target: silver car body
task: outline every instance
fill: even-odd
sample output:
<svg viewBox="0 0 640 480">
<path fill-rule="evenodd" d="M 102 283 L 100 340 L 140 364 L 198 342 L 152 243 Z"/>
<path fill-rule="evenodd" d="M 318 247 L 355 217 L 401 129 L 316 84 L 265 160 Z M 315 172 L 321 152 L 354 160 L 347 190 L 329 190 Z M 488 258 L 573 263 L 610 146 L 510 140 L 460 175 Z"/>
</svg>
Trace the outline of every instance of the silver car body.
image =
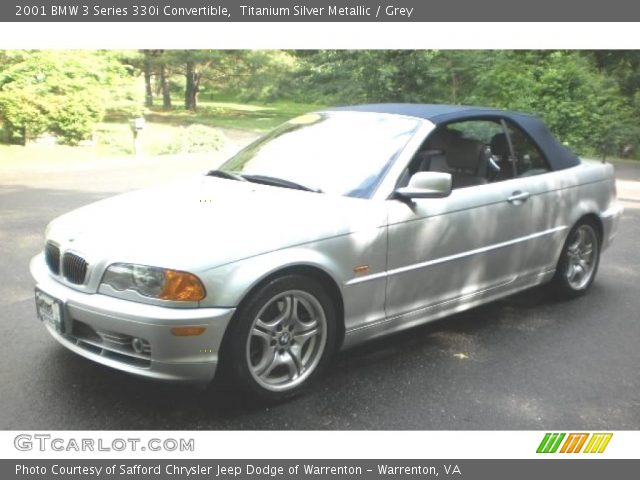
<svg viewBox="0 0 640 480">
<path fill-rule="evenodd" d="M 573 167 L 548 173 L 453 190 L 449 197 L 437 199 L 414 199 L 412 204 L 391 198 L 398 179 L 425 138 L 436 127 L 429 119 L 419 119 L 419 126 L 370 199 L 317 193 L 202 176 L 185 182 L 124 194 L 75 210 L 51 222 L 45 238 L 64 252 L 74 252 L 87 260 L 89 266 L 84 284 L 76 285 L 48 270 L 42 253 L 33 258 L 30 268 L 38 289 L 61 301 L 66 329 L 63 335 L 47 324 L 47 329 L 62 345 L 85 357 L 127 372 L 156 379 L 207 382 L 214 377 L 222 339 L 238 305 L 263 279 L 288 269 L 304 270 L 321 276 L 334 294 L 341 317 L 341 347 L 347 348 L 379 336 L 422 324 L 548 281 L 553 276 L 563 245 L 573 224 L 588 214 L 601 225 L 603 250 L 613 239 L 622 209 L 616 201 L 612 165 L 586 160 Z M 191 272 L 201 279 L 208 293 L 203 301 L 182 303 L 154 300 L 128 290 L 125 298 L 116 298 L 101 281 L 107 266 L 119 262 L 161 266 Z M 172 326 L 206 326 L 203 335 L 178 337 L 171 334 Z M 144 349 L 133 349 L 129 340 L 139 337 L 148 341 Z M 528 192 L 528 201 L 520 202 L 512 196 Z"/>
</svg>

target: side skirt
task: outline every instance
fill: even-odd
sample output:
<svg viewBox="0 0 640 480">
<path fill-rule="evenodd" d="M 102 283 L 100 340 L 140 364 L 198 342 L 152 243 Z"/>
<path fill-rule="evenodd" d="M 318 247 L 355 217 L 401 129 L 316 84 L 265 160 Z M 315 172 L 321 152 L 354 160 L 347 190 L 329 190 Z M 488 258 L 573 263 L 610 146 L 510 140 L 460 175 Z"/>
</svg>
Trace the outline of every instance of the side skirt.
<svg viewBox="0 0 640 480">
<path fill-rule="evenodd" d="M 347 331 L 341 349 L 344 350 L 381 336 L 411 328 L 482 305 L 550 281 L 555 273 L 555 269 L 530 275 L 488 289 L 475 292 L 448 300 L 444 302 L 420 308 L 397 316 L 379 319 L 353 328 Z"/>
</svg>

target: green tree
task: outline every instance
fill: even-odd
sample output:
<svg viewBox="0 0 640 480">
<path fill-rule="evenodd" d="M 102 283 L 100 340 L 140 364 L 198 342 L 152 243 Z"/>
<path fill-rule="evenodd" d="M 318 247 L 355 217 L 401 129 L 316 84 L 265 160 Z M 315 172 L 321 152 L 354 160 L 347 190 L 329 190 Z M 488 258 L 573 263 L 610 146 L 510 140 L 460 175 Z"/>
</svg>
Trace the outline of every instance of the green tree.
<svg viewBox="0 0 640 480">
<path fill-rule="evenodd" d="M 580 153 L 587 154 L 600 153 L 611 150 L 613 145 L 619 144 L 629 137 L 629 126 L 632 122 L 629 104 L 622 95 L 615 80 L 599 73 L 590 61 L 578 52 L 515 52 L 503 51 L 496 56 L 491 67 L 477 74 L 477 86 L 468 98 L 471 103 L 483 103 L 505 108 L 535 113 L 541 116 L 559 139 Z"/>
<path fill-rule="evenodd" d="M 300 51 L 294 52 L 300 61 L 300 67 L 297 74 L 300 78 L 300 96 L 309 91 L 314 93 L 317 100 L 346 103 L 399 101 L 404 102 L 447 103 L 459 103 L 467 95 L 475 80 L 475 72 L 490 60 L 484 51 L 482 56 L 473 51 L 395 50 L 365 50 L 361 51 L 337 50 L 326 50 L 322 51 Z"/>
<path fill-rule="evenodd" d="M 201 91 L 205 89 L 209 90 L 226 89 L 233 85 L 239 85 L 243 76 L 250 75 L 248 60 L 252 55 L 252 51 L 232 50 L 174 50 L 164 52 L 163 60 L 171 74 L 181 74 L 184 78 L 184 108 L 191 111 L 196 111 L 198 107 L 198 98 Z"/>
<path fill-rule="evenodd" d="M 219 75 L 217 79 L 207 83 L 206 88 L 237 95 L 245 100 L 273 101 L 282 98 L 290 97 L 292 91 L 296 88 L 295 81 L 295 73 L 298 67 L 298 60 L 291 52 L 275 50 L 253 50 L 241 52 L 234 52 L 234 57 L 227 59 L 234 61 L 231 67 L 224 76 Z"/>
<path fill-rule="evenodd" d="M 75 144 L 84 139 L 90 138 L 95 124 L 101 119 L 108 104 L 125 95 L 122 83 L 130 83 L 126 69 L 109 52 L 71 51 L 9 51 L 0 55 L 0 115 L 7 140 L 17 139 L 23 144 L 45 132 L 52 132 L 64 143 Z"/>
</svg>

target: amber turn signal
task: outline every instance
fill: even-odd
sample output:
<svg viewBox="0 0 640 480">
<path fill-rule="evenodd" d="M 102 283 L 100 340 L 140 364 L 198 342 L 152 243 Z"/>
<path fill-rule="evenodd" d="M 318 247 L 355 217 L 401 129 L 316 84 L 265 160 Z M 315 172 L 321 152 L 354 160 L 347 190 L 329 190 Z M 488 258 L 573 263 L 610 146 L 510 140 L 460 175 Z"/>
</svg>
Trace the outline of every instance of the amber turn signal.
<svg viewBox="0 0 640 480">
<path fill-rule="evenodd" d="M 177 327 L 171 328 L 172 335 L 177 336 L 198 336 L 202 334 L 206 329 L 206 327 L 190 326 L 184 327 Z"/>
<path fill-rule="evenodd" d="M 171 270 L 165 270 L 164 273 L 165 280 L 163 289 L 160 295 L 160 299 L 183 301 L 199 301 L 205 298 L 205 291 L 204 287 L 198 278 L 194 275 L 186 272 Z"/>
</svg>

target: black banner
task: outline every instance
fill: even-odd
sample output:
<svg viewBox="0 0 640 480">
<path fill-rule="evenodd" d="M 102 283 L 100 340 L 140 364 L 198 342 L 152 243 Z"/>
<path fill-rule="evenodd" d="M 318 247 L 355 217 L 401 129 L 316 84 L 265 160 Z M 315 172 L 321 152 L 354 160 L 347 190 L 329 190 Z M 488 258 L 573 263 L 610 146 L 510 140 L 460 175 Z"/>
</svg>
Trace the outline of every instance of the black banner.
<svg viewBox="0 0 640 480">
<path fill-rule="evenodd" d="M 174 479 L 178 478 L 227 480 L 232 479 L 278 479 L 282 480 L 335 478 L 373 480 L 385 478 L 441 478 L 487 480 L 503 479 L 536 480 L 544 479 L 577 478 L 581 480 L 601 480 L 605 478 L 636 478 L 640 460 L 574 459 L 482 460 L 227 460 L 114 460 L 0 460 L 0 477 L 4 479 L 63 478 L 68 480 L 93 478 L 106 480 L 121 479 Z"/>
<path fill-rule="evenodd" d="M 0 22 L 261 22 L 265 21 L 294 22 L 430 22 L 454 21 L 458 22 L 547 21 L 576 21 L 585 22 L 622 21 L 627 22 L 640 20 L 640 4 L 626 0 L 610 0 L 606 2 L 591 0 L 538 0 L 534 1 L 520 0 L 389 0 L 385 1 L 347 0 L 165 0 L 150 1 L 146 0 L 16 0 L 0 2 Z M 488 31 L 486 35 L 499 35 L 499 31 Z"/>
</svg>

